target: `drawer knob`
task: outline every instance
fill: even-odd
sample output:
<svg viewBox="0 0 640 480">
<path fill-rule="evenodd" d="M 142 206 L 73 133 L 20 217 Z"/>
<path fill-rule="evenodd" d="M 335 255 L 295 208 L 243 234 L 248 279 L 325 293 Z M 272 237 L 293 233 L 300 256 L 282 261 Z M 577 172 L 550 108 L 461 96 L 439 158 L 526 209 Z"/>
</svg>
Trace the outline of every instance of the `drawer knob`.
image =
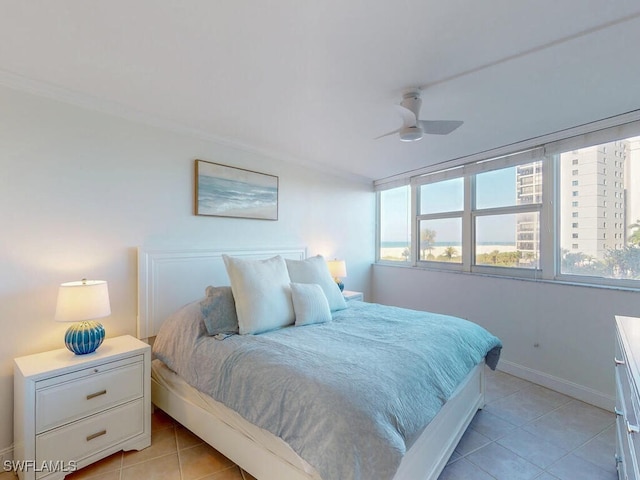
<svg viewBox="0 0 640 480">
<path fill-rule="evenodd" d="M 639 427 L 635 425 L 631 425 L 628 420 L 626 423 L 627 432 L 630 434 L 633 434 L 640 433 L 640 427 Z"/>
<path fill-rule="evenodd" d="M 614 357 L 614 362 L 616 366 L 621 365 L 625 365 L 625 362 L 622 360 L 620 360 Z"/>
<path fill-rule="evenodd" d="M 88 442 L 94 439 L 104 435 L 107 433 L 107 429 L 100 431 L 90 435 L 86 437 L 86 441 Z"/>
<path fill-rule="evenodd" d="M 108 392 L 107 391 L 106 389 L 104 390 L 87 395 L 85 399 L 90 400 L 99 396 L 104 395 Z"/>
</svg>

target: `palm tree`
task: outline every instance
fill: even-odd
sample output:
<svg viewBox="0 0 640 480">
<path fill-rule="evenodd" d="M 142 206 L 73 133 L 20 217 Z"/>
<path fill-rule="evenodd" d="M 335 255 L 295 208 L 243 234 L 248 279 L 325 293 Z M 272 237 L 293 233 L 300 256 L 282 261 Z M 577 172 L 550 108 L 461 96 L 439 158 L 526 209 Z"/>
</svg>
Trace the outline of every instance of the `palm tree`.
<svg viewBox="0 0 640 480">
<path fill-rule="evenodd" d="M 636 245 L 640 246 L 640 220 L 636 220 L 636 222 L 632 224 L 627 227 L 631 230 L 635 230 L 631 235 L 628 240 L 629 244 Z"/>
<path fill-rule="evenodd" d="M 453 246 L 449 246 L 444 250 L 443 255 L 445 257 L 450 261 L 452 260 L 452 257 L 457 256 L 457 251 Z"/>
<path fill-rule="evenodd" d="M 423 260 L 427 259 L 427 255 L 425 253 L 426 250 L 430 254 L 434 247 L 434 242 L 437 232 L 433 230 L 425 228 L 421 230 L 420 236 L 421 242 L 421 246 L 423 246 L 421 258 Z"/>
</svg>

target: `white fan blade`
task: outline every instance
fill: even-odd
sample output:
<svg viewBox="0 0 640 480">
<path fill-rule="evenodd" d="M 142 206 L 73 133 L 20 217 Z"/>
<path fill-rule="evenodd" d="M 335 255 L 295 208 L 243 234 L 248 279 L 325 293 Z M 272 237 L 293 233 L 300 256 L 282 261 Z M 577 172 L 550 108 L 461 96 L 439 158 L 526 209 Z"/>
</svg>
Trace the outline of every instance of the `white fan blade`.
<svg viewBox="0 0 640 480">
<path fill-rule="evenodd" d="M 399 133 L 401 129 L 400 127 L 399 129 L 392 131 L 374 138 L 374 140 L 375 140 L 388 136 Z"/>
<path fill-rule="evenodd" d="M 401 104 L 397 105 L 398 110 L 401 115 L 403 119 L 403 124 L 405 127 L 410 126 L 416 126 L 417 118 L 414 112 Z"/>
<path fill-rule="evenodd" d="M 463 121 L 448 121 L 444 120 L 440 121 L 436 121 L 420 120 L 419 123 L 422 127 L 425 134 L 446 135 L 454 131 L 464 123 Z"/>
</svg>

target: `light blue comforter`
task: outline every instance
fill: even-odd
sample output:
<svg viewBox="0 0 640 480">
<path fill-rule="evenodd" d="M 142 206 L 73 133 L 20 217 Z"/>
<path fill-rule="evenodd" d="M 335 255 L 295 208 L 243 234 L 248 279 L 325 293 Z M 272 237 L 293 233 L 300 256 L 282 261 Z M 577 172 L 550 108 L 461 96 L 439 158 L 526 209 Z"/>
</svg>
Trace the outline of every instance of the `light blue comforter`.
<svg viewBox="0 0 640 480">
<path fill-rule="evenodd" d="M 235 336 L 219 341 L 202 333 L 201 327 L 193 336 L 195 341 L 186 352 L 171 344 L 171 338 L 188 335 L 182 326 L 180 331 L 168 327 L 159 333 L 154 348 L 157 356 L 192 385 L 241 414 L 244 418 L 282 438 L 303 458 L 317 469 L 324 480 L 387 480 L 393 477 L 405 452 L 472 368 L 486 357 L 490 366 L 495 367 L 501 346 L 500 341 L 480 326 L 458 318 L 367 303 L 351 301 L 348 308 L 334 313 L 332 323 L 286 328 L 258 335 Z"/>
</svg>

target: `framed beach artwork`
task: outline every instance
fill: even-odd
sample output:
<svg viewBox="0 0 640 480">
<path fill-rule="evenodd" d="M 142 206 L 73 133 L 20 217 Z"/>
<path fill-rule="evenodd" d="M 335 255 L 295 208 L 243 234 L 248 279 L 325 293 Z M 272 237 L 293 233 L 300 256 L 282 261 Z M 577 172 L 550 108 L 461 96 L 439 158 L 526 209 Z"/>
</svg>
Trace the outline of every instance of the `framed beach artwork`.
<svg viewBox="0 0 640 480">
<path fill-rule="evenodd" d="M 278 220 L 278 177 L 234 167 L 201 160 L 195 160 L 195 214 L 200 215 L 273 220 Z"/>
</svg>

